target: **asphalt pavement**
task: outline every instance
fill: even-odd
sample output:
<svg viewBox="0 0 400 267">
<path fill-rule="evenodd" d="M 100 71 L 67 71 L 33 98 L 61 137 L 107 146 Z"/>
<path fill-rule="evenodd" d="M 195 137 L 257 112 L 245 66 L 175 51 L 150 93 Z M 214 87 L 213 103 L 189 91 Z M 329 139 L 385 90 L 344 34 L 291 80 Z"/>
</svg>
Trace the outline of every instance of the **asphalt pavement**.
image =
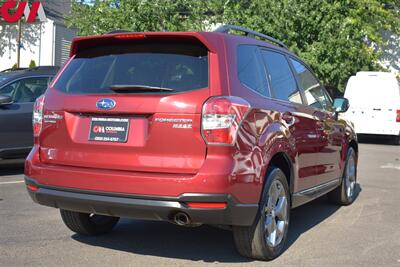
<svg viewBox="0 0 400 267">
<path fill-rule="evenodd" d="M 0 163 L 0 266 L 174 266 L 210 265 L 263 266 L 400 266 L 400 146 L 387 145 L 381 142 L 376 144 L 375 143 L 360 144 L 360 154 L 358 178 L 358 197 L 352 206 L 341 207 L 330 204 L 322 197 L 292 211 L 291 222 L 287 248 L 282 256 L 271 262 L 261 262 L 241 257 L 235 250 L 232 235 L 230 231 L 208 226 L 203 226 L 196 228 L 185 228 L 162 222 L 149 222 L 126 219 L 122 220 L 111 234 L 99 237 L 85 237 L 74 234 L 63 225 L 58 210 L 33 204 L 27 193 L 23 181 L 23 165 L 21 161 Z"/>
</svg>

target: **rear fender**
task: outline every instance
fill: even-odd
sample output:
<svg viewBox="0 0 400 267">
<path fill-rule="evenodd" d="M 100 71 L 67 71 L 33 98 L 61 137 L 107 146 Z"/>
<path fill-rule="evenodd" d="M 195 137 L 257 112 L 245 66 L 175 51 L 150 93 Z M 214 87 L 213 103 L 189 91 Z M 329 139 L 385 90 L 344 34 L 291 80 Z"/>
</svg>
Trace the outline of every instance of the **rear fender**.
<svg viewBox="0 0 400 267">
<path fill-rule="evenodd" d="M 236 179 L 252 181 L 257 188 L 256 192 L 259 200 L 265 182 L 266 174 L 272 158 L 279 153 L 282 153 L 291 165 L 289 181 L 290 191 L 293 192 L 295 177 L 295 155 L 294 146 L 292 145 L 290 133 L 285 126 L 278 121 L 273 121 L 270 123 L 264 123 L 256 122 L 257 116 L 253 111 L 243 123 L 239 131 L 236 144 L 237 148 L 234 157 L 234 169 L 233 173 Z"/>
</svg>

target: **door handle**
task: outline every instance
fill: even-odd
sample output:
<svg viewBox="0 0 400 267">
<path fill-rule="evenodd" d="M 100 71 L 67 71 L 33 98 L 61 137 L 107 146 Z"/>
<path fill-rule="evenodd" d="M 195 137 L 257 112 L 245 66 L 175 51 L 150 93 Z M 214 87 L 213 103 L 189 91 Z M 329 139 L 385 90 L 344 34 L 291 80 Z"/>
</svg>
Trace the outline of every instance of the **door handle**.
<svg viewBox="0 0 400 267">
<path fill-rule="evenodd" d="M 295 122 L 295 118 L 292 113 L 288 112 L 284 112 L 286 113 L 283 113 L 281 117 L 283 121 L 288 125 L 286 126 L 292 126 Z"/>
</svg>

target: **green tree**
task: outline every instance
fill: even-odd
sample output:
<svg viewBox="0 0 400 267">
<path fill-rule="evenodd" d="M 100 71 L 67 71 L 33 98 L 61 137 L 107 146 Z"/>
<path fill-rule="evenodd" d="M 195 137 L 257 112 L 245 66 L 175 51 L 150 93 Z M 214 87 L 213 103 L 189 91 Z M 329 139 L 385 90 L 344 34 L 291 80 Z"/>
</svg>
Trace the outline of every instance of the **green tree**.
<svg viewBox="0 0 400 267">
<path fill-rule="evenodd" d="M 381 70 L 378 60 L 381 52 L 380 48 L 384 43 L 380 31 L 387 30 L 400 35 L 400 1 L 366 0 L 310 0 L 306 1 L 294 0 L 212 0 L 208 1 L 172 0 L 102 0 L 93 0 L 89 2 L 85 0 L 75 0 L 72 5 L 72 15 L 68 18 L 69 25 L 78 28 L 81 35 L 101 34 L 116 29 L 125 29 L 133 31 L 167 31 L 204 30 L 213 23 L 233 24 L 243 26 L 272 36 L 286 43 L 290 49 L 302 58 L 314 69 L 321 80 L 327 85 L 343 90 L 347 79 L 353 74 L 361 70 Z"/>
<path fill-rule="evenodd" d="M 291 49 L 308 63 L 316 72 L 326 85 L 333 86 L 343 90 L 348 78 L 359 70 L 379 70 L 378 60 L 380 53 L 379 47 L 384 43 L 379 32 L 384 29 L 389 30 L 395 33 L 400 33 L 400 14 L 398 9 L 388 9 L 388 4 L 399 7 L 398 2 L 385 4 L 377 0 L 322 1 L 316 0 L 301 1 L 295 0 L 267 1 L 259 0 L 251 1 L 229 1 L 219 8 L 224 22 L 246 26 L 270 35 L 285 42 Z"/>
<path fill-rule="evenodd" d="M 29 64 L 29 68 L 35 68 L 36 66 L 36 62 L 33 60 L 31 60 Z"/>
<path fill-rule="evenodd" d="M 168 31 L 197 30 L 202 30 L 204 26 L 203 23 L 208 15 L 204 13 L 206 1 L 170 0 L 155 0 L 151 1 L 143 0 L 94 0 L 90 1 L 84 0 L 77 0 L 72 2 L 72 14 L 68 20 L 69 25 L 78 28 L 80 35 L 102 34 L 117 29 L 124 29 L 134 31 Z"/>
</svg>

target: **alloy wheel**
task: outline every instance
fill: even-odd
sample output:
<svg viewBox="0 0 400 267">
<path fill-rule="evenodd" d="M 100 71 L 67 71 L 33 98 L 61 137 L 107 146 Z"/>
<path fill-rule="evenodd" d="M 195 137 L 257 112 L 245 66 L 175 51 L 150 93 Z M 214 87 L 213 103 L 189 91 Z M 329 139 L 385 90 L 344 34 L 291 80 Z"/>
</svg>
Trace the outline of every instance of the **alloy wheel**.
<svg viewBox="0 0 400 267">
<path fill-rule="evenodd" d="M 345 181 L 346 189 L 346 194 L 348 198 L 350 198 L 354 195 L 354 191 L 356 182 L 356 169 L 355 162 L 354 153 L 355 152 L 351 151 L 347 164 L 346 169 Z"/>
<path fill-rule="evenodd" d="M 282 242 L 288 222 L 288 218 L 287 209 L 288 202 L 284 186 L 279 180 L 274 180 L 269 189 L 268 196 L 268 200 L 266 205 L 264 209 L 264 226 L 265 240 L 268 246 L 272 248 L 276 247 Z"/>
</svg>

